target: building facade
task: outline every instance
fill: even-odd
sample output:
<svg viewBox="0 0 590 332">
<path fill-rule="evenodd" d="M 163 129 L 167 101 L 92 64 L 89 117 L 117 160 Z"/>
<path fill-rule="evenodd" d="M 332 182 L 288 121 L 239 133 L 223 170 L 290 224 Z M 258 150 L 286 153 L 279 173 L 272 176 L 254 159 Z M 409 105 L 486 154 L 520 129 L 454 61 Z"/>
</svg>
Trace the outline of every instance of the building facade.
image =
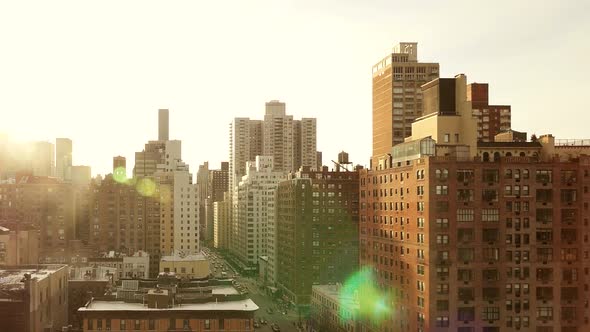
<svg viewBox="0 0 590 332">
<path fill-rule="evenodd" d="M 387 155 L 393 145 L 404 142 L 405 138 L 412 135 L 411 123 L 422 115 L 423 107 L 421 85 L 439 77 L 439 63 L 423 63 L 418 61 L 417 43 L 399 43 L 389 55 L 374 65 L 372 69 L 373 121 L 373 156 Z"/>
<path fill-rule="evenodd" d="M 247 172 L 239 184 L 237 196 L 238 207 L 235 216 L 236 224 L 231 228 L 237 232 L 231 237 L 238 240 L 229 244 L 233 252 L 243 264 L 250 268 L 255 268 L 258 262 L 258 256 L 269 256 L 269 267 L 270 283 L 274 283 L 275 267 L 275 192 L 279 182 L 285 179 L 286 173 L 274 169 L 274 157 L 256 156 L 256 163 L 248 162 Z"/>
<path fill-rule="evenodd" d="M 21 225 L 14 223 L 3 223 L 4 226 L 0 226 L 0 265 L 20 265 L 37 264 L 39 261 L 39 231 L 31 225 Z"/>
<path fill-rule="evenodd" d="M 589 197 L 587 188 L 590 180 L 590 145 L 576 144 L 562 145 L 549 134 L 530 142 L 503 140 L 478 143 L 478 118 L 473 115 L 464 74 L 451 79 L 438 79 L 423 86 L 426 115 L 412 124 L 412 136 L 404 143 L 394 146 L 389 154 L 373 163 L 372 169 L 361 172 L 360 265 L 373 270 L 380 292 L 386 295 L 388 307 L 396 312 L 396 316 L 384 315 L 378 322 L 369 320 L 363 323 L 364 331 L 583 331 L 587 325 L 588 310 L 583 302 L 588 276 L 585 272 L 590 262 L 582 253 L 589 251 L 586 241 Z"/>
<path fill-rule="evenodd" d="M 496 135 L 502 132 L 510 131 L 511 127 L 511 107 L 508 105 L 489 105 L 488 87 L 488 83 L 472 83 L 467 86 L 467 100 L 472 102 L 473 115 L 477 117 L 478 121 L 478 140 L 485 142 L 493 142 Z"/>
<path fill-rule="evenodd" d="M 358 261 L 350 257 L 358 257 L 359 180 L 357 171 L 343 172 L 330 172 L 326 167 L 321 171 L 304 170 L 290 175 L 288 179 L 279 184 L 276 196 L 276 270 L 278 287 L 293 301 L 299 305 L 310 305 L 312 285 L 342 282 L 358 268 Z"/>
<path fill-rule="evenodd" d="M 1 266 L 0 271 L 0 316 L 1 328 L 6 331 L 19 331 L 42 332 L 60 330 L 67 325 L 68 277 L 68 269 L 66 265 L 34 265 Z"/>
<path fill-rule="evenodd" d="M 63 181 L 67 181 L 71 180 L 72 153 L 72 140 L 67 138 L 56 138 L 56 148 L 55 152 L 56 170 L 56 177 Z"/>
</svg>

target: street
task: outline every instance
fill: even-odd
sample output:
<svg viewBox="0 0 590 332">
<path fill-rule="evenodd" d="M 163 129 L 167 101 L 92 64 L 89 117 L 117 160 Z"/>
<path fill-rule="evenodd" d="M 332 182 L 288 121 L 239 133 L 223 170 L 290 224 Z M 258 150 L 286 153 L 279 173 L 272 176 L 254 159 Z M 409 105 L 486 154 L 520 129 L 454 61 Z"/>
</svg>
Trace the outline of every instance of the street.
<svg viewBox="0 0 590 332">
<path fill-rule="evenodd" d="M 209 256 L 211 269 L 213 274 L 217 278 L 221 278 L 225 277 L 230 278 L 234 277 L 236 283 L 236 287 L 243 286 L 248 291 L 248 295 L 260 308 L 255 314 L 255 322 L 262 318 L 268 322 L 267 324 L 261 324 L 260 327 L 254 327 L 258 331 L 272 331 L 271 324 L 277 324 L 281 332 L 295 332 L 302 331 L 295 326 L 298 319 L 297 313 L 294 308 L 290 308 L 285 315 L 279 309 L 279 304 L 272 299 L 270 295 L 267 295 L 261 287 L 257 284 L 257 280 L 252 277 L 242 276 L 218 253 L 206 248 L 205 253 Z M 269 313 L 267 309 L 272 309 L 273 313 Z"/>
</svg>

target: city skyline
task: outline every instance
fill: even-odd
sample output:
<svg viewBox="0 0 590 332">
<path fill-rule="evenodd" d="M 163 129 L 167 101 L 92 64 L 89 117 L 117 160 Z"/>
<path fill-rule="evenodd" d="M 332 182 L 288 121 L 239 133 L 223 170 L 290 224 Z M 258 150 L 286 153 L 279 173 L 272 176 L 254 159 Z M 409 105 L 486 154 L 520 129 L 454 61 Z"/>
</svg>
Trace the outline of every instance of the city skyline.
<svg viewBox="0 0 590 332">
<path fill-rule="evenodd" d="M 179 3 L 173 6 L 131 3 L 97 8 L 66 2 L 38 4 L 39 12 L 30 13 L 39 23 L 27 25 L 26 6 L 20 3 L 5 5 L 0 14 L 2 31 L 20 30 L 19 34 L 1 36 L 9 52 L 2 55 L 0 86 L 4 94 L 0 107 L 7 110 L 0 131 L 25 140 L 53 141 L 57 137 L 67 137 L 73 140 L 73 165 L 91 165 L 93 175 L 110 173 L 112 156 L 123 155 L 134 165 L 133 154 L 147 140 L 157 138 L 157 126 L 151 119 L 158 108 L 167 108 L 171 110 L 170 138 L 184 141 L 185 159 L 194 173 L 198 165 L 207 160 L 214 164 L 227 159 L 227 126 L 235 116 L 262 116 L 265 102 L 278 98 L 287 104 L 287 112 L 297 117 L 318 117 L 318 150 L 329 156 L 346 149 L 355 161 L 367 166 L 370 156 L 371 66 L 389 52 L 397 41 L 417 41 L 420 48 L 420 60 L 440 62 L 440 77 L 450 77 L 463 72 L 469 74 L 470 82 L 490 83 L 490 101 L 513 105 L 513 126 L 530 133 L 544 134 L 548 127 L 557 138 L 584 138 L 584 124 L 589 118 L 578 95 L 582 94 L 587 70 L 580 65 L 590 52 L 588 44 L 580 43 L 589 24 L 583 20 L 588 4 L 573 1 L 567 8 L 549 1 L 543 4 L 528 2 L 495 7 L 464 2 L 432 3 L 418 9 L 416 5 L 379 2 L 310 4 L 304 2 L 276 4 L 262 1 L 251 6 L 236 4 L 228 10 L 226 2 L 206 5 Z M 82 13 L 94 11 L 92 15 L 66 16 L 68 4 Z M 227 27 L 214 21 L 222 17 L 234 23 Z M 210 138 L 223 143 L 223 149 L 210 143 Z M 134 17 L 132 28 L 127 25 L 127 17 Z M 232 98 L 223 98 L 228 89 L 232 91 Z M 573 125 L 566 123 L 572 118 L 580 119 Z M 464 37 L 459 41 L 452 35 L 458 33 Z M 558 73 L 551 66 L 560 62 Z M 14 123 L 29 123 L 15 129 Z M 105 18 L 110 24 L 100 29 Z M 554 117 L 556 109 L 564 116 Z M 216 28 L 204 30 L 208 23 Z M 36 28 L 45 22 L 43 31 Z M 556 62 L 559 56 L 568 60 Z M 525 19 L 519 14 L 526 9 Z M 494 24 L 502 18 L 502 26 Z M 137 10 L 144 15 L 132 15 Z M 353 131 L 356 135 L 341 135 Z"/>
</svg>

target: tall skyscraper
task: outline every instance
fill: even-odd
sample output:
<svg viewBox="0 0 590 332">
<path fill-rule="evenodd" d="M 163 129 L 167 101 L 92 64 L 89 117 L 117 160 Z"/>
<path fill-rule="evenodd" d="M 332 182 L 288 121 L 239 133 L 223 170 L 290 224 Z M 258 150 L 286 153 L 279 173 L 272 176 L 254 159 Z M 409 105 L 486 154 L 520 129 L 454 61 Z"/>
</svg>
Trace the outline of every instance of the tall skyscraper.
<svg viewBox="0 0 590 332">
<path fill-rule="evenodd" d="M 56 177 L 64 181 L 71 181 L 72 152 L 72 143 L 71 139 L 65 138 L 56 138 Z"/>
<path fill-rule="evenodd" d="M 32 142 L 32 154 L 31 158 L 33 175 L 38 176 L 48 176 L 52 177 L 55 176 L 55 145 L 49 142 Z"/>
<path fill-rule="evenodd" d="M 581 252 L 588 252 L 588 244 L 582 240 L 589 236 L 588 218 L 590 174 L 590 145 L 587 140 L 557 140 L 548 134 L 529 142 L 511 133 L 500 133 L 490 142 L 478 141 L 478 118 L 473 116 L 473 100 L 467 93 L 466 76 L 460 74 L 454 78 L 436 79 L 422 86 L 424 99 L 424 116 L 412 123 L 412 135 L 406 141 L 391 148 L 390 154 L 375 158 L 371 169 L 360 174 L 360 265 L 373 271 L 373 277 L 381 299 L 364 303 L 365 310 L 381 311 L 363 323 L 366 331 L 525 331 L 575 331 L 586 325 L 586 319 L 590 314 L 582 296 L 587 288 L 587 276 L 579 277 L 579 273 L 590 269 L 590 258 Z M 377 124 L 372 130 L 383 130 Z"/>
<path fill-rule="evenodd" d="M 263 125 L 263 148 L 262 155 L 267 156 L 273 156 L 274 160 L 275 169 L 282 171 L 289 171 L 293 170 L 294 164 L 294 150 L 295 146 L 293 138 L 294 127 L 292 115 L 286 115 L 286 110 L 285 103 L 274 100 L 266 103 L 266 110 Z"/>
<path fill-rule="evenodd" d="M 161 141 L 168 141 L 169 139 L 169 110 L 167 109 L 159 109 L 158 114 L 159 115 L 158 120 L 158 140 Z"/>
<path fill-rule="evenodd" d="M 390 152 L 392 146 L 403 142 L 406 137 L 411 136 L 411 123 L 417 118 L 422 116 L 423 104 L 421 89 L 421 85 L 439 77 L 439 64 L 418 62 L 417 42 L 406 43 L 404 42 L 394 47 L 393 52 L 373 66 L 372 70 L 373 84 L 373 157 L 384 155 Z"/>
<path fill-rule="evenodd" d="M 269 256 L 269 268 L 272 272 L 268 276 L 274 284 L 274 261 L 274 250 L 269 253 L 269 247 L 274 249 L 275 199 L 275 192 L 279 182 L 285 178 L 285 172 L 274 170 L 273 157 L 257 156 L 255 163 L 247 162 L 247 173 L 239 183 L 237 193 L 237 208 L 235 214 L 230 246 L 233 252 L 244 264 L 248 268 L 254 269 L 258 262 L 259 256 Z"/>
<path fill-rule="evenodd" d="M 174 252 L 195 253 L 200 252 L 199 231 L 199 193 L 189 170 L 189 165 L 183 162 L 181 156 L 181 140 L 169 140 L 168 127 L 169 110 L 159 110 L 158 116 L 159 124 L 159 136 L 160 140 L 147 142 L 143 151 L 136 153 L 134 172 L 134 178 L 140 185 L 146 185 L 148 190 L 153 186 L 153 190 L 149 190 L 149 195 L 144 194 L 145 198 L 159 196 L 159 222 L 161 226 L 150 228 L 149 232 L 160 231 L 160 237 L 159 252 L 155 255 L 151 253 L 149 258 L 159 262 L 160 255 L 170 255 Z"/>
</svg>

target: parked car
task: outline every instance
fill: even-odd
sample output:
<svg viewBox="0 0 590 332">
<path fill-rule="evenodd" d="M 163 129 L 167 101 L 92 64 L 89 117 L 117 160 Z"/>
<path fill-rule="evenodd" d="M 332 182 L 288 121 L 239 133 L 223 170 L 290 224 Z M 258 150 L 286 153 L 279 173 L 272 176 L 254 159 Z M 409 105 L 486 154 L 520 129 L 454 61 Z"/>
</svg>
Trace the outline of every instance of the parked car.
<svg viewBox="0 0 590 332">
<path fill-rule="evenodd" d="M 257 322 L 255 320 L 254 324 L 254 328 L 260 328 L 261 325 Z"/>
<path fill-rule="evenodd" d="M 275 323 L 271 325 L 272 331 L 279 332 L 280 332 L 280 327 Z"/>
</svg>

